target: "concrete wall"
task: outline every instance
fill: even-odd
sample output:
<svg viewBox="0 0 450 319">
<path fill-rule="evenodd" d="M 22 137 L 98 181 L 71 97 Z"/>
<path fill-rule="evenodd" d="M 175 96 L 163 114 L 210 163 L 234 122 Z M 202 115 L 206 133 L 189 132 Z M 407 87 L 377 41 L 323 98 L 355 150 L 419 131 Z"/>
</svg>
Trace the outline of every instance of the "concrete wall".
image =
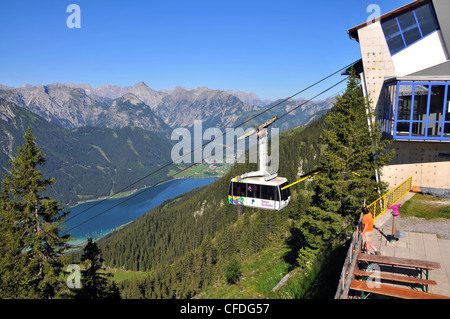
<svg viewBox="0 0 450 319">
<path fill-rule="evenodd" d="M 445 62 L 448 58 L 447 48 L 445 44 L 445 38 L 450 36 L 450 26 L 429 35 L 397 53 L 391 56 L 380 22 L 376 21 L 358 30 L 358 36 L 363 64 L 364 72 L 363 78 L 366 91 L 372 102 L 372 106 L 374 113 L 373 121 L 381 119 L 384 100 L 383 84 L 386 78 L 400 76 L 405 76 L 413 73 L 439 64 Z M 450 13 L 437 11 L 438 18 L 443 21 Z M 445 0 L 445 4 L 438 0 L 434 2 L 442 7 L 448 7 L 449 0 Z M 446 19 L 444 23 L 450 24 Z"/>
<path fill-rule="evenodd" d="M 365 27 L 358 30 L 358 34 L 364 71 L 364 82 L 367 93 L 372 102 L 372 106 L 374 113 L 375 121 L 381 114 L 382 106 L 384 102 L 383 95 L 381 94 L 385 78 L 388 77 L 393 77 L 397 75 L 393 61 L 382 30 L 380 22 L 375 22 Z"/>
<path fill-rule="evenodd" d="M 413 175 L 413 186 L 424 188 L 445 189 L 450 190 L 450 143 L 432 142 L 395 141 L 389 146 L 395 149 L 395 156 L 388 166 L 383 169 L 382 176 L 382 180 L 388 182 L 392 188 L 406 179 Z"/>
<path fill-rule="evenodd" d="M 447 56 L 449 59 L 450 47 L 450 1 L 446 0 L 433 0 L 432 2 L 435 9 L 436 14 L 440 28 L 441 28 L 440 32 L 442 39 L 444 45 L 446 50 Z"/>
<path fill-rule="evenodd" d="M 376 22 L 358 30 L 358 34 L 364 70 L 362 76 L 367 94 L 372 101 L 374 116 L 372 122 L 382 118 L 382 111 L 384 103 L 384 95 L 383 86 L 386 78 L 406 75 L 444 61 L 447 56 L 441 33 L 437 33 L 420 41 L 391 57 L 380 23 Z M 446 194 L 450 193 L 450 143 L 411 141 L 395 141 L 390 146 L 396 150 L 395 158 L 383 169 L 382 180 L 388 182 L 392 188 L 399 184 L 413 175 L 413 185 L 421 189 L 445 190 Z"/>
<path fill-rule="evenodd" d="M 401 51 L 395 54 L 392 58 L 398 76 L 405 76 L 413 73 L 442 63 L 446 61 L 447 57 L 444 44 L 442 42 L 439 31 L 431 34 Z"/>
</svg>

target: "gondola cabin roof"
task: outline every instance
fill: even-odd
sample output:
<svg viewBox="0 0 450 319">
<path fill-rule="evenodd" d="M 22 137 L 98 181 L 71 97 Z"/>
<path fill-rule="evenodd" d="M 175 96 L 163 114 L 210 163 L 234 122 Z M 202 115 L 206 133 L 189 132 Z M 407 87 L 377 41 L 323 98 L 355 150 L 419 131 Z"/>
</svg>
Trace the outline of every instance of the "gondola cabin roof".
<svg viewBox="0 0 450 319">
<path fill-rule="evenodd" d="M 231 179 L 231 182 L 245 183 L 248 184 L 269 185 L 267 186 L 279 186 L 288 181 L 286 178 L 282 177 L 276 177 L 270 180 L 266 181 L 264 177 L 252 177 L 242 178 L 244 179 L 237 177 Z"/>
</svg>

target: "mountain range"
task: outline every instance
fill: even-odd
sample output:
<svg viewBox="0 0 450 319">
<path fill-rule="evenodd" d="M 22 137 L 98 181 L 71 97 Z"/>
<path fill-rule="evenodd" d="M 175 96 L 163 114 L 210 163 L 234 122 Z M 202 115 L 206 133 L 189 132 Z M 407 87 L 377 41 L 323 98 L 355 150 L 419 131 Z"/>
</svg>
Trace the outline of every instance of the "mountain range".
<svg viewBox="0 0 450 319">
<path fill-rule="evenodd" d="M 168 137 L 172 129 L 179 127 L 192 127 L 195 120 L 202 120 L 205 127 L 216 127 L 223 129 L 236 126 L 251 117 L 257 114 L 279 101 L 262 100 L 255 93 L 229 90 L 225 91 L 212 89 L 205 87 L 190 89 L 178 87 L 157 91 L 152 89 L 142 81 L 133 86 L 104 85 L 94 88 L 88 84 L 69 84 L 54 83 L 46 85 L 23 85 L 17 88 L 0 85 L 0 97 L 65 128 L 70 129 L 85 126 L 120 128 L 128 126 L 138 127 Z M 332 107 L 332 101 L 326 100 L 312 103 L 308 103 L 288 116 L 294 119 L 283 128 L 295 127 L 305 123 L 311 117 L 319 112 L 327 110 Z M 290 110 L 296 105 L 306 101 L 300 99 L 287 101 L 275 111 L 266 113 L 257 121 L 262 121 L 273 116 L 278 115 Z"/>
<path fill-rule="evenodd" d="M 142 81 L 133 86 L 125 87 L 106 85 L 94 88 L 87 84 L 75 84 L 23 85 L 17 88 L 0 85 L 0 173 L 6 173 L 18 146 L 24 142 L 22 138 L 28 126 L 32 127 L 38 145 L 43 146 L 47 159 L 47 164 L 43 169 L 45 176 L 55 177 L 57 184 L 49 190 L 49 195 L 65 204 L 71 204 L 112 194 L 169 162 L 171 149 L 174 142 L 170 140 L 172 129 L 179 127 L 193 128 L 194 120 L 203 120 L 203 129 L 216 126 L 223 131 L 248 121 L 247 126 L 255 126 L 274 116 L 283 114 L 302 104 L 277 124 L 281 131 L 306 124 L 332 107 L 333 99 L 311 103 L 301 99 L 288 101 L 272 109 L 267 109 L 281 101 L 263 101 L 253 93 L 217 90 L 201 87 L 193 89 L 178 87 L 157 91 L 149 87 Z M 142 187 L 167 176 L 168 170 L 162 170 L 134 188 Z M 268 111 L 249 121 L 263 111 Z"/>
</svg>

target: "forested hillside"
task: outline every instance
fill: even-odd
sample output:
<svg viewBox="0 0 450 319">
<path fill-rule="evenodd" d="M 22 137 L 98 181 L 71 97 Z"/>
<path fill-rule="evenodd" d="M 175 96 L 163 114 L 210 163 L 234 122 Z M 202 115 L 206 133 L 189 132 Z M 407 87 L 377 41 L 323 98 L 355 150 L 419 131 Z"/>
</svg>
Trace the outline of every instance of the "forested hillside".
<svg viewBox="0 0 450 319">
<path fill-rule="evenodd" d="M 291 188 L 291 203 L 280 211 L 255 210 L 229 205 L 227 201 L 227 191 L 231 178 L 257 169 L 247 164 L 235 165 L 229 173 L 211 185 L 183 195 L 154 209 L 128 226 L 104 239 L 100 244 L 106 263 L 109 267 L 148 272 L 147 278 L 121 282 L 122 296 L 128 298 L 187 298 L 202 296 L 211 286 L 222 287 L 239 282 L 241 275 L 241 263 L 248 265 L 250 260 L 263 262 L 258 255 L 277 246 L 284 254 L 272 253 L 271 264 L 279 264 L 281 269 L 269 281 L 267 277 L 273 270 L 252 269 L 242 278 L 253 277 L 259 273 L 266 286 L 290 270 L 303 276 L 302 281 L 294 280 L 294 284 L 304 287 L 278 296 L 302 298 L 323 293 L 320 287 L 324 281 L 328 286 L 323 290 L 328 294 L 335 289 L 332 280 L 316 280 L 315 276 L 323 276 L 336 265 L 341 265 L 342 261 L 335 262 L 330 256 L 341 249 L 357 223 L 365 198 L 369 202 L 385 190 L 386 185 L 377 181 L 375 174 L 392 156 L 384 151 L 389 141 L 382 139 L 379 128 L 373 127 L 370 131 L 366 120 L 366 101 L 362 94 L 358 76 L 349 76 L 346 92 L 338 97 L 334 107 L 324 116 L 305 127 L 286 131 L 280 138 L 280 165 L 278 174 L 292 181 L 298 180 L 298 176 L 320 167 L 320 172 L 314 180 L 312 192 L 308 192 L 308 181 Z M 253 284 L 247 297 L 273 297 L 270 287 Z"/>
<path fill-rule="evenodd" d="M 169 201 L 154 209 L 128 226 L 102 240 L 100 245 L 107 266 L 138 271 L 153 271 L 145 280 L 127 281 L 123 283 L 123 296 L 131 298 L 186 298 L 191 297 L 223 276 L 227 264 L 234 260 L 242 260 L 275 243 L 283 242 L 290 237 L 290 221 L 298 217 L 305 208 L 309 197 L 304 190 L 309 182 L 302 183 L 292 189 L 291 205 L 281 211 L 252 210 L 244 208 L 238 217 L 237 207 L 229 205 L 226 196 L 231 178 L 256 168 L 248 164 L 236 164 L 228 174 L 211 185 L 191 192 Z M 297 180 L 300 166 L 300 174 L 314 169 L 320 158 L 320 135 L 326 125 L 322 118 L 303 128 L 297 128 L 283 134 L 280 139 L 280 158 L 282 158 L 279 174 L 288 178 L 292 181 Z"/>
<path fill-rule="evenodd" d="M 78 202 L 109 195 L 136 181 L 145 175 L 170 161 L 171 141 L 165 139 L 155 133 L 138 128 L 127 127 L 114 129 L 97 127 L 84 127 L 71 130 L 63 128 L 56 124 L 48 122 L 42 118 L 13 103 L 0 98 L 0 172 L 6 173 L 8 166 L 8 162 L 22 142 L 22 137 L 28 127 L 32 128 L 35 135 L 37 145 L 44 147 L 43 151 L 46 155 L 47 165 L 42 168 L 44 176 L 51 176 L 55 178 L 55 184 L 47 189 L 47 194 L 64 204 L 74 204 Z M 162 170 L 145 181 L 149 185 L 167 175 L 168 170 Z M 137 188 L 144 187 L 144 182 L 133 186 Z"/>
</svg>

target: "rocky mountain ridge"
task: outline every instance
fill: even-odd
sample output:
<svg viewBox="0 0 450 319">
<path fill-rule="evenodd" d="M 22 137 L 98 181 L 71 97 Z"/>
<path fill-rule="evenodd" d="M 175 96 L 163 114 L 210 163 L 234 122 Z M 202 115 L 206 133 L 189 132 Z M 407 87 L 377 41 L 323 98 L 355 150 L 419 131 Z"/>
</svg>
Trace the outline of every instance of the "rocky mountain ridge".
<svg viewBox="0 0 450 319">
<path fill-rule="evenodd" d="M 205 127 L 217 127 L 221 129 L 233 127 L 277 102 L 275 101 L 261 100 L 255 93 L 229 90 L 225 91 L 203 87 L 188 89 L 178 86 L 173 88 L 157 91 L 151 88 L 142 81 L 132 86 L 104 85 L 94 88 L 90 84 L 56 83 L 45 85 L 23 85 L 17 88 L 0 85 L 0 97 L 65 128 L 70 129 L 86 126 L 117 128 L 132 126 L 155 132 L 166 137 L 170 135 L 171 130 L 178 127 L 192 127 L 195 120 L 202 120 Z M 289 115 L 296 119 L 284 125 L 284 129 L 304 124 L 311 116 L 332 107 L 332 103 L 326 100 L 315 103 L 308 103 Z M 281 114 L 289 110 L 303 101 L 299 99 L 289 101 L 262 117 L 260 121 L 264 121 L 266 117 Z"/>
</svg>

